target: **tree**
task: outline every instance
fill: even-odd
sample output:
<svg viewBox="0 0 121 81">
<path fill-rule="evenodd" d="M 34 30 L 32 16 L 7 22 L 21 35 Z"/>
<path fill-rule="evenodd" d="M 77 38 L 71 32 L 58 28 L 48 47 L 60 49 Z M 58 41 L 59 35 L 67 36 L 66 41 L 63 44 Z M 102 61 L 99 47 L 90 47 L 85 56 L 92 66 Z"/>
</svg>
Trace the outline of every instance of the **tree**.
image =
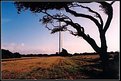
<svg viewBox="0 0 121 81">
<path fill-rule="evenodd" d="M 103 18 L 102 18 L 100 13 L 99 12 L 94 10 L 87 6 L 84 6 L 83 4 L 84 2 L 60 2 L 62 3 L 56 2 L 24 2 L 15 2 L 16 7 L 19 14 L 22 11 L 29 9 L 31 12 L 36 13 L 44 13 L 45 15 L 40 20 L 40 21 L 47 26 L 44 26 L 53 32 L 50 33 L 54 33 L 60 31 L 69 31 L 72 35 L 81 37 L 89 43 L 94 50 L 98 53 L 99 53 L 100 58 L 102 62 L 103 70 L 105 72 L 107 72 L 109 68 L 108 67 L 109 57 L 107 52 L 106 35 L 105 37 L 106 32 L 110 25 L 111 21 L 113 17 L 113 10 L 112 5 L 115 1 L 110 2 L 112 3 L 106 2 L 96 2 L 92 4 L 94 4 L 96 3 L 100 4 L 100 6 L 105 14 L 106 16 L 107 14 L 107 19 L 105 23 L 104 22 Z M 101 41 L 101 45 L 100 47 L 96 44 L 95 40 L 91 37 L 90 36 L 90 35 L 85 33 L 84 27 L 82 27 L 79 23 L 75 23 L 71 18 L 64 14 L 62 15 L 55 13 L 57 14 L 51 14 L 50 15 L 49 10 L 63 10 L 69 13 L 75 17 L 82 17 L 90 20 L 94 22 L 98 29 L 99 33 L 100 41 Z M 95 16 L 89 15 L 91 14 L 80 13 L 74 10 L 75 7 L 87 9 L 90 13 L 95 14 Z M 54 22 L 59 22 L 57 21 L 65 23 L 60 27 L 54 25 Z M 69 26 L 74 27 L 72 28 L 76 29 L 76 32 L 69 30 Z M 55 28 L 52 28 L 48 27 L 48 24 L 50 24 Z M 86 2 L 84 3 L 89 4 L 93 2 Z"/>
<path fill-rule="evenodd" d="M 21 56 L 22 55 L 17 52 L 15 52 L 14 54 L 13 52 L 13 57 L 16 58 L 20 58 Z"/>
<path fill-rule="evenodd" d="M 21 54 L 17 53 L 19 52 L 13 53 L 8 50 L 3 49 L 1 50 L 2 52 L 2 59 L 13 58 L 20 58 L 21 56 Z"/>
<path fill-rule="evenodd" d="M 8 50 L 3 49 L 1 50 L 2 52 L 2 59 L 11 58 L 14 56 L 12 55 L 13 53 Z"/>
<path fill-rule="evenodd" d="M 69 56 L 69 54 L 66 49 L 62 48 L 62 52 L 60 52 L 60 56 Z"/>
</svg>

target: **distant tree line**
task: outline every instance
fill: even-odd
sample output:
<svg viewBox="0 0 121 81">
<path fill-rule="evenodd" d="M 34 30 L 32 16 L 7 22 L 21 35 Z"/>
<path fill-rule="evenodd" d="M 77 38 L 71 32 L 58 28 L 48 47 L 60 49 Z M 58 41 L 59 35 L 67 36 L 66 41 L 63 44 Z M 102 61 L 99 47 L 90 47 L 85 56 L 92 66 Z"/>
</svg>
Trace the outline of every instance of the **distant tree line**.
<svg viewBox="0 0 121 81">
<path fill-rule="evenodd" d="M 13 53 L 8 50 L 2 49 L 2 59 L 13 58 L 20 58 L 22 56 L 17 52 Z"/>
<path fill-rule="evenodd" d="M 99 55 L 95 52 L 87 53 L 88 52 L 82 53 L 76 53 L 72 54 L 68 53 L 66 49 L 62 49 L 62 52 L 58 53 L 57 51 L 55 54 L 21 54 L 17 52 L 13 53 L 8 50 L 2 49 L 2 59 L 12 58 L 16 58 L 27 57 L 43 57 L 56 56 L 72 56 L 85 55 Z M 114 52 L 112 51 L 107 53 L 110 55 L 111 59 L 112 58 L 117 55 L 119 55 L 119 52 L 118 51 Z M 118 59 L 118 56 L 117 57 Z"/>
</svg>

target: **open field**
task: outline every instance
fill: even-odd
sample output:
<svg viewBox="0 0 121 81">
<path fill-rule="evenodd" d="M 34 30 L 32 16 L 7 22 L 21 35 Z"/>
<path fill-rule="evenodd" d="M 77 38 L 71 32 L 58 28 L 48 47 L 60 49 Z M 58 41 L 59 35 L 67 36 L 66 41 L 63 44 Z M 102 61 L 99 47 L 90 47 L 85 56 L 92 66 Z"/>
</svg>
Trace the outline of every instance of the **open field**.
<svg viewBox="0 0 121 81">
<path fill-rule="evenodd" d="M 14 59 L 6 59 L 2 60 L 2 79 L 75 79 L 92 78 L 102 78 L 98 76 L 102 71 L 100 64 L 99 57 L 98 55 L 83 55 L 79 56 L 74 56 L 68 57 L 70 56 L 64 57 L 59 56 L 43 57 L 34 57 Z M 117 66 L 116 68 L 113 69 L 117 69 Z"/>
</svg>

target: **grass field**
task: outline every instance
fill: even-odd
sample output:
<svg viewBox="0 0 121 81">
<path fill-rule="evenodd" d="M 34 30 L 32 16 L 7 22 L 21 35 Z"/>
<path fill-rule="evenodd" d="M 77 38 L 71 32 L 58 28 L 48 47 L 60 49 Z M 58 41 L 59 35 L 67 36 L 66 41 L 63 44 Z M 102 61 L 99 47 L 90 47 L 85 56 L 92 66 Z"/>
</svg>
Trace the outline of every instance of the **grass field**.
<svg viewBox="0 0 121 81">
<path fill-rule="evenodd" d="M 79 56 L 63 57 L 59 56 L 43 57 L 33 57 L 14 59 L 6 59 L 2 60 L 2 79 L 77 79 L 94 78 L 98 78 L 99 73 L 103 72 L 102 71 L 100 64 L 99 57 L 98 55 L 83 55 Z"/>
</svg>

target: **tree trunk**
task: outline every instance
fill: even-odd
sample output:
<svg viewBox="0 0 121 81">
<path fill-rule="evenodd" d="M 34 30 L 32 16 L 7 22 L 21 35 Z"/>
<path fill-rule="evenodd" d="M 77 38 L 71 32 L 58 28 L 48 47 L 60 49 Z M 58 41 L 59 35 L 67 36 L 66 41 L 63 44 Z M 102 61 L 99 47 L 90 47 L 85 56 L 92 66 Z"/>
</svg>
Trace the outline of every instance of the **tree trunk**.
<svg viewBox="0 0 121 81">
<path fill-rule="evenodd" d="M 102 68 L 104 73 L 107 73 L 109 70 L 109 57 L 106 51 L 105 52 L 101 52 L 100 54 L 100 58 L 102 62 L 101 61 Z"/>
<path fill-rule="evenodd" d="M 99 53 L 100 54 L 100 58 L 102 62 L 101 64 L 102 64 L 103 73 L 105 73 L 106 77 L 107 75 L 106 74 L 109 73 L 110 70 L 109 65 L 109 56 L 107 52 L 107 46 L 105 34 L 103 31 L 101 32 L 100 33 L 101 45 L 101 49 Z"/>
</svg>

